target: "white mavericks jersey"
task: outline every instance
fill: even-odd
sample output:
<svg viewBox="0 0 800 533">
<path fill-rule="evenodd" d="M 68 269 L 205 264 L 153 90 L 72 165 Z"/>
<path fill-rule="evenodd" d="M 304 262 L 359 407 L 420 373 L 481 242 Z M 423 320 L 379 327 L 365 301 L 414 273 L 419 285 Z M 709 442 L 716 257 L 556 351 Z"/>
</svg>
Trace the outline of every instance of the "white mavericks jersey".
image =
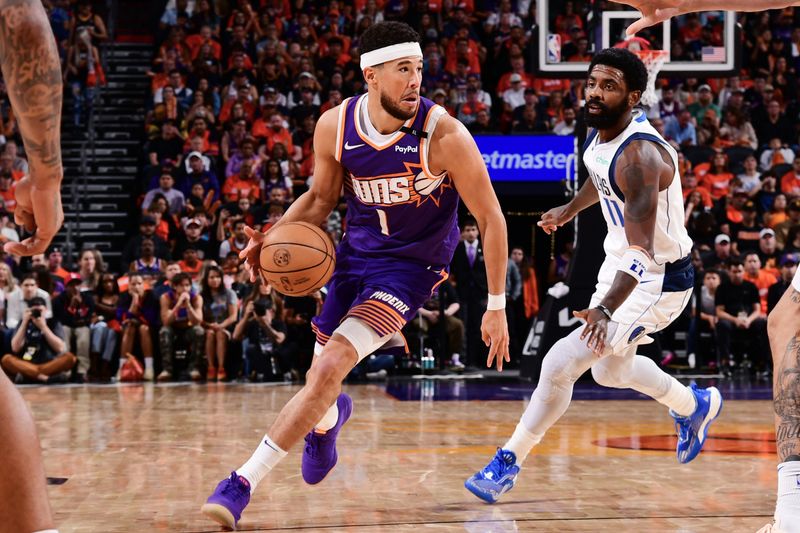
<svg viewBox="0 0 800 533">
<path fill-rule="evenodd" d="M 615 138 L 608 142 L 601 142 L 596 130 L 591 131 L 586 141 L 583 159 L 599 195 L 602 211 L 608 226 L 608 233 L 604 243 L 607 261 L 613 258 L 620 260 L 629 246 L 624 227 L 624 196 L 615 180 L 615 167 L 618 157 L 629 143 L 636 140 L 645 140 L 658 143 L 666 149 L 672 159 L 675 170 L 674 177 L 667 189 L 659 192 L 656 218 L 654 242 L 654 262 L 650 269 L 650 273 L 663 272 L 666 264 L 675 262 L 685 257 L 690 253 L 693 243 L 683 224 L 684 215 L 683 198 L 677 158 L 677 153 L 649 123 L 644 112 L 635 109 L 631 123 Z"/>
</svg>

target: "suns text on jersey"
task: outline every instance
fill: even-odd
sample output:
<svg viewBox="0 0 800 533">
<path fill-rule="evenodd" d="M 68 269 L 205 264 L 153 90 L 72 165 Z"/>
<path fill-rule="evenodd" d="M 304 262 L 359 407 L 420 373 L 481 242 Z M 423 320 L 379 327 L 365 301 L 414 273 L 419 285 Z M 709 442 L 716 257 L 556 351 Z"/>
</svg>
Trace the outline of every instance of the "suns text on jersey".
<svg viewBox="0 0 800 533">
<path fill-rule="evenodd" d="M 387 205 L 405 203 L 411 199 L 411 190 L 409 180 L 410 176 L 400 176 L 396 177 L 378 178 L 360 180 L 356 178 L 352 180 L 354 194 L 365 204 L 376 204 Z"/>
</svg>

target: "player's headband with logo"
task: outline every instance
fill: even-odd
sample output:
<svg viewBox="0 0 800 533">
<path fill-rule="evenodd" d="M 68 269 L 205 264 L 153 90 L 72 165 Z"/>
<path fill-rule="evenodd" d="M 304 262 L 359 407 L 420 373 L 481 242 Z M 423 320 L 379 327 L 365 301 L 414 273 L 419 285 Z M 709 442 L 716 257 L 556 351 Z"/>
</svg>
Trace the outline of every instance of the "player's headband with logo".
<svg viewBox="0 0 800 533">
<path fill-rule="evenodd" d="M 368 67 L 372 67 L 404 57 L 423 57 L 421 48 L 418 42 L 405 42 L 384 47 L 362 54 L 360 58 L 360 66 L 362 70 Z"/>
</svg>

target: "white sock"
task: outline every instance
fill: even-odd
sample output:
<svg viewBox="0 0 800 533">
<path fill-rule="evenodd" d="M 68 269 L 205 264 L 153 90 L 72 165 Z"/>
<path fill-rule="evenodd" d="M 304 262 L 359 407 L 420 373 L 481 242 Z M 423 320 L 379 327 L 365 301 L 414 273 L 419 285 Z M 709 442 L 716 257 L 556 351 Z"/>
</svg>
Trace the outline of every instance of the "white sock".
<svg viewBox="0 0 800 533">
<path fill-rule="evenodd" d="M 43 530 L 33 533 L 59 533 L 58 530 L 54 529 L 51 529 L 47 530 Z"/>
<path fill-rule="evenodd" d="M 145 369 L 148 370 L 152 370 L 153 368 L 153 358 L 151 357 L 145 357 L 144 359 L 145 365 Z"/>
<path fill-rule="evenodd" d="M 669 376 L 670 382 L 670 387 L 666 395 L 660 398 L 654 398 L 660 403 L 670 408 L 670 410 L 679 415 L 685 417 L 694 413 L 697 408 L 696 399 L 690 388 L 682 384 L 672 376 Z"/>
<path fill-rule="evenodd" d="M 776 527 L 780 529 L 781 533 L 796 533 L 800 532 L 800 461 L 788 461 L 778 465 L 778 496 L 775 514 Z"/>
<path fill-rule="evenodd" d="M 533 447 L 539 443 L 543 439 L 543 434 L 534 434 L 527 430 L 521 420 L 517 425 L 513 434 L 502 449 L 512 451 L 516 456 L 516 464 L 520 467 Z"/>
<path fill-rule="evenodd" d="M 272 469 L 288 454 L 270 439 L 268 435 L 265 435 L 257 448 L 250 458 L 246 463 L 236 470 L 237 474 L 244 477 L 250 484 L 250 492 L 252 493 L 260 482 L 266 475 Z"/>
<path fill-rule="evenodd" d="M 320 421 L 316 424 L 314 429 L 317 430 L 326 431 L 334 427 L 338 421 L 339 412 L 337 403 L 335 402 L 328 410 Z"/>
</svg>

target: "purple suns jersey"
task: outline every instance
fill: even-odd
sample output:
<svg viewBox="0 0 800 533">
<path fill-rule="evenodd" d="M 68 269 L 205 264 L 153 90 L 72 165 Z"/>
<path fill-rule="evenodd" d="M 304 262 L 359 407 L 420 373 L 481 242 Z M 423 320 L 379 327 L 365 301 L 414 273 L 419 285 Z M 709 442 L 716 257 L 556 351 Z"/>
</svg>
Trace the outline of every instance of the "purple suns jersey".
<svg viewBox="0 0 800 533">
<path fill-rule="evenodd" d="M 460 237 L 457 222 L 458 195 L 447 173 L 435 177 L 428 168 L 429 141 L 439 119 L 447 111 L 425 98 L 421 98 L 415 117 L 406 122 L 404 127 L 419 132 L 427 132 L 427 139 L 401 130 L 386 138 L 384 144 L 379 144 L 366 133 L 372 125 L 367 123 L 366 106 L 367 95 L 346 99 L 340 106 L 336 145 L 336 158 L 345 169 L 344 194 L 348 205 L 344 241 L 358 254 L 366 256 L 394 257 L 426 265 L 443 267 L 449 264 Z"/>
</svg>

